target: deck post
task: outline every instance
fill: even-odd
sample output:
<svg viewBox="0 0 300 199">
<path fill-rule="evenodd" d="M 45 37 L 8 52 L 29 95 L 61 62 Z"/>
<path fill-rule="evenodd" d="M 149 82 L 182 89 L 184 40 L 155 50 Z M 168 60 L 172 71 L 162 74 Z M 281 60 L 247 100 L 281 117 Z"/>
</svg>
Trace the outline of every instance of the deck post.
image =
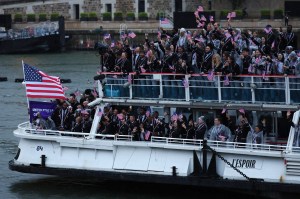
<svg viewBox="0 0 300 199">
<path fill-rule="evenodd" d="M 203 153 L 202 151 L 203 155 L 203 174 L 205 175 L 207 172 L 207 140 L 203 140 L 203 148 L 202 149 Z"/>
</svg>

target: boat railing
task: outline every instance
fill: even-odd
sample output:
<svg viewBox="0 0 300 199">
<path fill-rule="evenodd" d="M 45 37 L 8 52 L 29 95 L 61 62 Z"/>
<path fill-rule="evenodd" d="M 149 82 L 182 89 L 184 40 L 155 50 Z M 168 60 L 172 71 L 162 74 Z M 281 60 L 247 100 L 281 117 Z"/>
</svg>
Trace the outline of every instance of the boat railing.
<svg viewBox="0 0 300 199">
<path fill-rule="evenodd" d="M 236 142 L 232 142 L 214 141 L 208 140 L 207 142 L 209 146 L 215 149 L 220 148 L 244 149 L 252 149 L 262 151 L 276 151 L 281 152 L 286 150 L 286 146 L 278 145 L 258 144 L 244 143 Z M 198 146 L 198 147 L 202 148 L 203 144 L 203 140 L 187 139 L 174 138 L 158 137 L 152 136 L 151 138 L 151 142 L 156 143 L 174 144 L 178 144 L 183 146 L 190 145 Z"/>
<path fill-rule="evenodd" d="M 286 151 L 286 146 L 281 145 L 259 144 L 244 143 L 234 142 L 230 142 L 214 141 L 208 140 L 208 145 L 215 149 L 221 148 L 242 149 L 250 149 L 262 151 L 276 151 L 281 152 Z M 91 138 L 90 133 L 74 132 L 63 131 L 51 130 L 35 129 L 30 122 L 23 122 L 25 123 L 19 124 L 18 128 L 29 134 L 41 135 L 46 136 L 55 136 L 59 137 L 64 136 L 68 136 L 87 139 Z M 203 140 L 189 139 L 174 138 L 164 137 L 160 137 L 152 136 L 150 142 L 153 143 L 157 143 L 171 145 L 176 145 L 177 148 L 184 147 L 192 146 L 196 147 L 200 149 L 203 147 Z M 133 142 L 133 136 L 129 135 L 121 135 L 115 134 L 117 135 L 101 134 L 94 134 L 95 139 L 104 140 L 124 141 Z M 292 147 L 290 152 L 300 153 L 300 147 Z"/>
<path fill-rule="evenodd" d="M 242 75 L 233 77 L 229 82 L 224 79 L 224 76 L 216 75 L 212 78 L 205 74 L 188 74 L 190 75 L 167 73 L 148 73 L 136 75 L 136 73 L 130 73 L 131 77 L 120 73 L 101 73 L 105 75 L 106 84 L 103 89 L 106 98 L 139 99 L 150 99 L 169 100 L 203 102 L 233 102 L 242 103 L 263 104 L 261 103 L 282 105 L 297 104 L 300 102 L 300 77 L 294 76 L 276 76 L 270 75 L 266 76 L 258 75 Z"/>
<path fill-rule="evenodd" d="M 152 136 L 151 138 L 151 142 L 154 143 L 158 143 L 173 144 L 177 144 L 185 146 L 195 146 L 202 147 L 202 140 L 190 139 L 173 138 L 161 137 Z"/>
<path fill-rule="evenodd" d="M 280 145 L 259 144 L 248 143 L 232 142 L 214 141 L 208 140 L 208 145 L 213 148 L 219 148 L 221 147 L 237 149 L 251 149 L 263 151 L 279 151 L 281 152 L 286 150 L 286 146 Z"/>
<path fill-rule="evenodd" d="M 54 130 L 38 129 L 34 128 L 33 124 L 32 124 L 29 122 L 24 122 L 18 126 L 18 128 L 30 134 L 34 134 L 46 136 L 69 136 L 81 138 L 85 138 L 89 139 L 90 135 L 90 133 L 76 132 L 64 131 Z M 128 135 L 121 135 L 115 134 L 117 135 L 101 134 L 96 134 L 95 137 L 97 139 L 103 139 L 119 141 L 132 141 L 132 137 L 134 136 Z"/>
</svg>

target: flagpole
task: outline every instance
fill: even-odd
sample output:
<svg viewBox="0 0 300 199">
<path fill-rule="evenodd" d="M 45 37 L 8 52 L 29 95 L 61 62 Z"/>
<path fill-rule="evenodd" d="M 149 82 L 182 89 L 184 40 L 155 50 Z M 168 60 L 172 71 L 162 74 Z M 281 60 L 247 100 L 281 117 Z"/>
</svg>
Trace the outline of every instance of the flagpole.
<svg viewBox="0 0 300 199">
<path fill-rule="evenodd" d="M 30 128 L 32 128 L 32 124 L 30 120 L 30 113 L 29 98 L 27 96 L 27 89 L 25 88 L 26 93 L 27 105 L 28 112 L 29 116 Z M 24 66 L 24 62 L 22 59 L 22 63 L 23 75 L 24 79 L 22 83 L 23 85 L 25 81 L 26 83 L 25 74 Z M 26 88 L 26 85 L 25 86 Z"/>
</svg>

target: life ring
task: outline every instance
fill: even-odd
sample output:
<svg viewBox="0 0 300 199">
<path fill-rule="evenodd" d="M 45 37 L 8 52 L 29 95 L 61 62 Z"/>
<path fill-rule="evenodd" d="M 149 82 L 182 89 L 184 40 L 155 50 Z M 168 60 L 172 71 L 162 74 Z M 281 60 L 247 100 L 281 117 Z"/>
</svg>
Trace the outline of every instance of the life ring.
<svg viewBox="0 0 300 199">
<path fill-rule="evenodd" d="M 0 81 L 7 81 L 9 79 L 6 77 L 0 77 Z"/>
<path fill-rule="evenodd" d="M 17 78 L 16 77 L 15 82 L 23 82 L 24 80 L 24 78 Z"/>
<path fill-rule="evenodd" d="M 60 79 L 60 82 L 63 83 L 71 83 L 71 79 Z"/>
</svg>

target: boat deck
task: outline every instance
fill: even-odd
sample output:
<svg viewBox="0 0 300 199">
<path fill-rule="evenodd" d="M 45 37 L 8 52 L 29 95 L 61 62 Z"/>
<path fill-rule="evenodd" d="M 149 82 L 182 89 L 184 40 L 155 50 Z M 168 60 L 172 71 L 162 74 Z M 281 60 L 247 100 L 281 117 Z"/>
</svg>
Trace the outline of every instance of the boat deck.
<svg viewBox="0 0 300 199">
<path fill-rule="evenodd" d="M 238 76 L 226 83 L 222 76 L 215 75 L 211 80 L 206 74 L 192 74 L 194 75 L 153 73 L 136 75 L 134 72 L 129 76 L 118 73 L 103 73 L 106 78 L 102 81 L 106 83 L 103 89 L 104 93 L 104 98 L 113 99 L 119 99 L 127 103 L 142 102 L 141 100 L 152 100 L 154 104 L 159 104 L 163 101 L 170 103 L 170 105 L 176 105 L 184 107 L 203 107 L 220 108 L 226 106 L 230 108 L 243 107 L 249 110 L 265 110 L 269 111 L 290 110 L 298 110 L 298 105 L 300 102 L 300 78 L 295 76 L 262 76 L 254 75 L 250 76 L 246 75 Z"/>
<path fill-rule="evenodd" d="M 114 145 L 132 145 L 143 145 L 153 147 L 167 147 L 186 150 L 201 150 L 203 147 L 203 140 L 193 139 L 184 139 L 178 138 L 160 137 L 152 136 L 150 141 L 133 141 L 132 136 L 130 135 L 118 135 L 96 134 L 92 135 L 89 133 L 73 132 L 50 130 L 44 130 L 36 129 L 32 128 L 30 122 L 24 122 L 18 126 L 18 129 L 13 133 L 18 137 L 46 140 L 57 140 L 62 138 L 64 139 L 83 140 L 96 142 L 107 141 L 113 142 Z M 279 155 L 283 153 L 294 153 L 299 155 L 300 151 L 300 147 L 296 147 L 284 145 L 267 144 L 256 144 L 248 143 L 213 141 L 207 140 L 207 144 L 213 149 L 217 150 L 221 150 L 232 151 L 232 153 L 236 153 L 236 151 L 247 151 L 259 153 L 259 152 L 266 153 L 271 153 Z"/>
</svg>

